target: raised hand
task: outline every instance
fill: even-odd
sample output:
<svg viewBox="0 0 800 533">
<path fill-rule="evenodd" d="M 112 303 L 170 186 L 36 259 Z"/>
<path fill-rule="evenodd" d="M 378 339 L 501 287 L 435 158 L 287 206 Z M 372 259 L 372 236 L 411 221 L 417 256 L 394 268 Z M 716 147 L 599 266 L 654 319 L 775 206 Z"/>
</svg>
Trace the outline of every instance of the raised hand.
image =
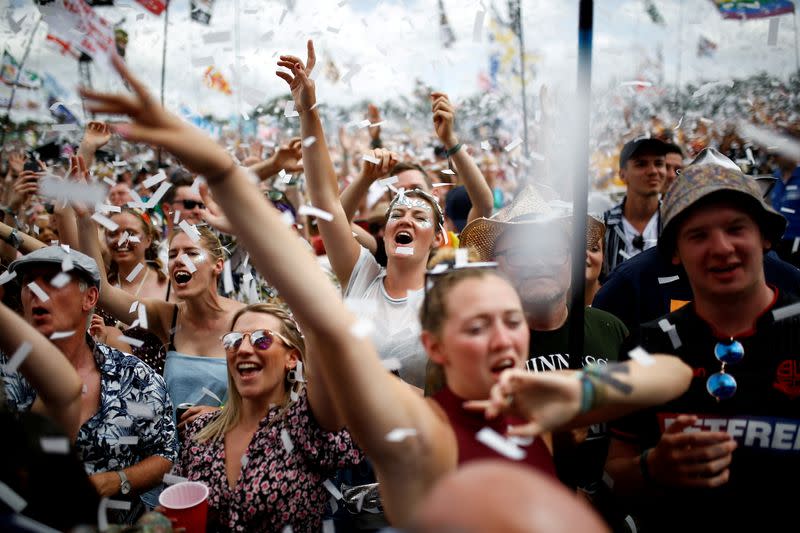
<svg viewBox="0 0 800 533">
<path fill-rule="evenodd" d="M 361 178 L 371 182 L 387 176 L 399 160 L 399 155 L 386 149 L 378 148 L 366 153 L 378 160 L 378 163 L 373 163 L 366 160 L 362 161 L 361 174 Z"/>
<path fill-rule="evenodd" d="M 37 192 L 41 175 L 40 173 L 24 170 L 18 176 L 14 181 L 8 203 L 9 208 L 16 212 L 26 203 L 31 196 Z"/>
<path fill-rule="evenodd" d="M 273 155 L 276 167 L 291 173 L 303 171 L 303 166 L 301 162 L 302 158 L 302 143 L 300 137 L 294 137 L 287 143 L 280 146 Z"/>
<path fill-rule="evenodd" d="M 19 152 L 12 152 L 8 154 L 8 162 L 11 173 L 13 177 L 19 176 L 23 170 L 26 157 L 25 153 Z"/>
<path fill-rule="evenodd" d="M 312 39 L 307 41 L 307 60 L 305 66 L 301 60 L 295 56 L 289 55 L 282 55 L 279 57 L 278 66 L 288 68 L 292 74 L 281 71 L 276 71 L 276 75 L 285 80 L 289 86 L 295 103 L 295 108 L 298 114 L 309 110 L 316 104 L 315 87 L 315 82 L 309 77 L 312 71 L 316 62 L 314 47 Z"/>
<path fill-rule="evenodd" d="M 248 145 L 247 155 L 242 162 L 242 166 L 250 166 L 258 163 L 262 160 L 263 148 L 263 144 L 258 140 L 254 140 Z"/>
<path fill-rule="evenodd" d="M 535 373 L 519 370 L 506 370 L 501 375 L 498 381 L 492 388 L 489 400 L 465 402 L 465 407 L 471 410 L 483 410 L 487 418 L 493 418 L 502 413 L 517 416 L 529 422 L 526 424 L 509 427 L 508 433 L 512 435 L 525 436 L 535 436 L 547 431 L 558 428 L 571 420 L 579 413 L 582 391 L 580 382 L 575 376 L 557 372 L 539 372 Z"/>
<path fill-rule="evenodd" d="M 121 115 L 127 115 L 133 122 L 112 125 L 112 129 L 125 139 L 134 142 L 142 142 L 163 147 L 179 158 L 188 169 L 209 179 L 221 179 L 236 165 L 224 149 L 198 129 L 165 110 L 149 93 L 143 83 L 132 75 L 120 57 L 114 56 L 111 61 L 122 78 L 134 91 L 131 95 L 101 93 L 87 88 L 81 88 L 80 93 L 87 101 L 87 107 L 91 112 Z"/>
<path fill-rule="evenodd" d="M 697 421 L 697 417 L 692 415 L 680 415 L 663 433 L 658 443 L 647 456 L 648 469 L 652 478 L 659 484 L 680 487 L 716 487 L 726 483 L 729 478 L 729 467 L 732 460 L 732 454 L 738 445 L 732 436 L 725 432 L 703 431 L 683 432 Z"/>
<path fill-rule="evenodd" d="M 199 189 L 199 193 L 206 207 L 201 217 L 213 228 L 223 233 L 229 234 L 233 234 L 233 228 L 222 210 L 214 200 L 208 188 L 207 184 L 201 182 Z"/>
<path fill-rule="evenodd" d="M 448 149 L 459 143 L 454 131 L 454 126 L 455 110 L 448 97 L 445 93 L 433 92 L 431 95 L 433 119 L 434 128 L 437 136 Z"/>
<path fill-rule="evenodd" d="M 91 121 L 87 124 L 81 144 L 81 148 L 85 148 L 93 153 L 106 144 L 110 140 L 112 132 L 108 124 L 98 121 Z"/>
</svg>

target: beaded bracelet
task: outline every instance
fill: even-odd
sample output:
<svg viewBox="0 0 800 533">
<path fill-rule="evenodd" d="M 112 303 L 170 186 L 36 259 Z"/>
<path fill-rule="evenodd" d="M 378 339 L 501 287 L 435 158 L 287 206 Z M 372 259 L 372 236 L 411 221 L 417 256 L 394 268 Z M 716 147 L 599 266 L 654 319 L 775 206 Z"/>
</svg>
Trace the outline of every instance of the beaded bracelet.
<svg viewBox="0 0 800 533">
<path fill-rule="evenodd" d="M 462 147 L 462 143 L 458 143 L 450 149 L 447 150 L 447 156 L 448 158 L 457 153 Z"/>
</svg>

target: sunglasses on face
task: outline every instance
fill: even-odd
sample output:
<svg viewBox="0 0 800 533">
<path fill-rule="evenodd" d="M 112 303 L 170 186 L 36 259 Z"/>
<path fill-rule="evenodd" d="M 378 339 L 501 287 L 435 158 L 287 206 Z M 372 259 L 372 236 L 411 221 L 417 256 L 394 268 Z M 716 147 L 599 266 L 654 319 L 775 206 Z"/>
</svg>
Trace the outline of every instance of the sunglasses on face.
<svg viewBox="0 0 800 533">
<path fill-rule="evenodd" d="M 185 210 L 191 210 L 197 207 L 200 209 L 205 209 L 205 204 L 201 201 L 197 201 L 185 199 L 180 202 Z"/>
<path fill-rule="evenodd" d="M 734 364 L 740 362 L 744 356 L 744 349 L 741 343 L 731 338 L 728 342 L 719 341 L 714 348 L 714 355 L 721 364 L 721 368 L 720 372 L 714 374 L 709 377 L 706 383 L 707 392 L 719 401 L 729 399 L 734 396 L 737 389 L 737 383 L 734 377 L 725 372 L 727 364 Z"/>
<path fill-rule="evenodd" d="M 222 337 L 222 343 L 226 352 L 234 352 L 238 351 L 245 336 L 249 336 L 251 345 L 256 349 L 264 351 L 270 348 L 276 338 L 292 349 L 293 345 L 284 338 L 281 334 L 265 329 L 259 329 L 249 333 L 229 332 Z"/>
</svg>

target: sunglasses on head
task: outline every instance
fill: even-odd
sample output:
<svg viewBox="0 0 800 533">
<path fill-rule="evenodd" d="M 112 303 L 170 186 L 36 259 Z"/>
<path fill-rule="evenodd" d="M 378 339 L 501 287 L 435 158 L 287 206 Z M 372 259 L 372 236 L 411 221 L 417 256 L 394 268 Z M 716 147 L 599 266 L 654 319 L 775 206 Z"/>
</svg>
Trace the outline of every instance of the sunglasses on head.
<svg viewBox="0 0 800 533">
<path fill-rule="evenodd" d="M 181 200 L 184 209 L 189 210 L 193 209 L 197 207 L 201 209 L 205 209 L 205 204 L 201 201 L 196 201 L 187 199 Z"/>
<path fill-rule="evenodd" d="M 721 364 L 721 368 L 720 372 L 714 374 L 709 377 L 706 383 L 707 392 L 719 401 L 733 397 L 737 389 L 737 383 L 734 377 L 725 372 L 727 364 L 734 364 L 740 362 L 744 356 L 744 349 L 741 343 L 732 338 L 726 342 L 723 341 L 717 342 L 714 348 L 714 355 Z"/>
<path fill-rule="evenodd" d="M 256 350 L 266 350 L 270 348 L 276 338 L 292 349 L 293 345 L 280 334 L 266 329 L 259 329 L 249 333 L 233 332 L 226 333 L 222 338 L 222 343 L 226 352 L 233 352 L 238 351 L 245 336 L 249 336 L 251 344 Z"/>
</svg>

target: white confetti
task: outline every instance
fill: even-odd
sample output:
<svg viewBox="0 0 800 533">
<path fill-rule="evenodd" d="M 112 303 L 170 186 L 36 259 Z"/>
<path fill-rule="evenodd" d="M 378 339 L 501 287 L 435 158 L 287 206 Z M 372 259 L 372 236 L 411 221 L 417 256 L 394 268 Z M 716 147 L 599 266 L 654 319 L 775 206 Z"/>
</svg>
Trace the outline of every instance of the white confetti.
<svg viewBox="0 0 800 533">
<path fill-rule="evenodd" d="M 186 254 L 184 253 L 179 256 L 179 258 L 186 267 L 189 272 L 193 273 L 197 271 L 197 267 L 191 258 Z"/>
<path fill-rule="evenodd" d="M 191 57 L 191 63 L 194 68 L 200 67 L 204 67 L 213 66 L 215 62 L 213 56 L 206 56 L 202 57 Z"/>
<path fill-rule="evenodd" d="M 329 520 L 324 520 L 322 523 L 322 533 L 335 533 L 335 526 L 333 520 L 327 519 Z"/>
<path fill-rule="evenodd" d="M 143 346 L 144 342 L 141 340 L 130 337 L 123 334 L 124 335 L 119 335 L 118 340 L 127 344 L 133 347 L 139 348 Z"/>
<path fill-rule="evenodd" d="M 284 117 L 289 118 L 298 117 L 300 113 L 296 110 L 294 101 L 286 101 L 284 109 Z"/>
<path fill-rule="evenodd" d="M 795 212 L 795 210 L 791 208 L 786 207 L 782 207 L 781 206 L 780 211 L 788 214 L 794 214 Z"/>
<path fill-rule="evenodd" d="M 792 317 L 800 314 L 800 302 L 793 304 L 776 309 L 772 311 L 773 319 L 777 321 Z"/>
<path fill-rule="evenodd" d="M 526 456 L 526 452 L 515 444 L 511 442 L 491 428 L 485 427 L 476 434 L 476 439 L 480 442 L 504 456 L 517 461 L 524 459 Z"/>
<path fill-rule="evenodd" d="M 701 85 L 697 90 L 693 93 L 692 98 L 700 98 L 706 95 L 716 88 L 723 87 L 732 88 L 735 83 L 731 80 L 722 80 L 720 81 L 712 82 Z"/>
<path fill-rule="evenodd" d="M 126 277 L 126 282 L 130 283 L 136 278 L 143 269 L 146 266 L 142 263 L 138 263 L 131 271 Z"/>
<path fill-rule="evenodd" d="M 432 184 L 433 189 L 434 188 L 443 187 L 449 187 L 455 185 L 452 183 L 436 183 Z"/>
<path fill-rule="evenodd" d="M 657 323 L 663 332 L 667 333 L 674 349 L 678 349 L 683 344 L 678 335 L 676 327 L 672 324 L 666 319 L 662 319 Z"/>
<path fill-rule="evenodd" d="M 523 140 L 519 137 L 516 138 L 503 149 L 507 152 L 510 152 L 519 146 L 523 143 Z"/>
<path fill-rule="evenodd" d="M 108 213 L 121 213 L 121 207 L 107 204 L 99 204 L 95 206 L 95 212 Z"/>
<path fill-rule="evenodd" d="M 779 17 L 771 17 L 769 20 L 768 33 L 767 46 L 776 46 L 777 44 L 780 19 Z"/>
<path fill-rule="evenodd" d="M 101 180 L 104 182 L 108 185 L 112 187 L 118 184 L 117 183 L 117 182 L 107 177 L 105 177 Z"/>
<path fill-rule="evenodd" d="M 219 31 L 217 32 L 211 32 L 205 33 L 202 37 L 204 44 L 224 43 L 231 40 L 231 31 Z"/>
<path fill-rule="evenodd" d="M 225 294 L 231 294 L 234 290 L 234 286 L 231 269 L 230 260 L 225 260 L 223 268 L 223 288 Z"/>
<path fill-rule="evenodd" d="M 72 279 L 70 275 L 64 272 L 60 272 L 51 279 L 49 283 L 52 286 L 59 289 L 67 285 Z"/>
<path fill-rule="evenodd" d="M 339 489 L 336 487 L 330 479 L 326 479 L 323 483 L 324 488 L 337 500 L 342 500 L 343 496 Z"/>
<path fill-rule="evenodd" d="M 117 223 L 100 213 L 94 213 L 91 218 L 93 220 L 110 231 L 116 231 L 119 227 Z"/>
<path fill-rule="evenodd" d="M 118 445 L 137 445 L 138 443 L 139 438 L 136 436 L 120 436 L 117 441 Z"/>
<path fill-rule="evenodd" d="M 42 290 L 40 286 L 34 281 L 27 284 L 27 286 L 31 292 L 35 293 L 34 294 L 40 301 L 45 302 L 49 300 L 49 297 L 46 292 Z"/>
<path fill-rule="evenodd" d="M 459 248 L 455 250 L 455 267 L 458 268 L 465 266 L 469 263 L 469 250 L 466 248 Z"/>
<path fill-rule="evenodd" d="M 66 437 L 50 436 L 44 436 L 40 438 L 40 445 L 43 452 L 47 454 L 54 454 L 65 455 L 69 453 L 70 449 L 70 442 Z"/>
<path fill-rule="evenodd" d="M 629 358 L 645 366 L 651 365 L 655 363 L 653 356 L 640 346 L 638 346 L 632 350 L 628 352 Z"/>
<path fill-rule="evenodd" d="M 799 247 L 800 247 L 800 237 L 796 237 L 793 242 L 791 253 L 793 254 L 797 252 Z"/>
<path fill-rule="evenodd" d="M 399 180 L 398 176 L 394 175 L 396 176 L 389 176 L 389 177 L 378 180 L 378 184 L 382 186 L 387 187 L 399 181 Z"/>
<path fill-rule="evenodd" d="M 288 433 L 287 429 L 282 429 L 280 435 L 283 446 L 287 453 L 291 454 L 294 448 L 294 446 Z"/>
<path fill-rule="evenodd" d="M 146 419 L 154 419 L 154 414 L 153 410 L 149 405 L 141 403 L 135 402 L 127 402 L 127 412 L 131 415 L 135 417 Z"/>
<path fill-rule="evenodd" d="M 199 242 L 201 236 L 195 225 L 189 223 L 185 220 L 181 220 L 179 224 L 180 229 L 189 236 L 192 241 L 196 243 Z"/>
<path fill-rule="evenodd" d="M 173 218 L 173 224 L 178 224 L 180 220 L 181 212 L 180 210 L 176 210 L 174 213 Z"/>
<path fill-rule="evenodd" d="M 370 163 L 375 164 L 379 164 L 380 160 L 372 155 L 373 154 L 364 154 L 362 157 L 363 160 Z"/>
<path fill-rule="evenodd" d="M 313 145 L 316 141 L 317 140 L 315 136 L 308 136 L 302 140 L 302 145 L 305 147 L 309 147 Z"/>
<path fill-rule="evenodd" d="M 396 253 L 399 255 L 405 255 L 410 256 L 414 254 L 414 248 L 412 247 L 408 247 L 398 246 L 396 249 Z"/>
<path fill-rule="evenodd" d="M 53 333 L 49 336 L 49 340 L 57 340 L 70 337 L 74 335 L 75 331 L 57 331 Z"/>
<path fill-rule="evenodd" d="M 291 526 L 290 525 L 286 525 L 281 531 L 281 533 L 293 533 L 293 530 Z"/>
<path fill-rule="evenodd" d="M 3 285 L 8 282 L 16 278 L 16 272 L 12 272 L 6 271 L 1 274 L 0 275 L 0 285 Z"/>
<path fill-rule="evenodd" d="M 385 440 L 389 442 L 401 442 L 410 437 L 417 436 L 417 430 L 413 428 L 394 428 L 385 436 Z"/>
<path fill-rule="evenodd" d="M 491 150 L 491 146 L 489 141 L 487 140 L 482 140 L 480 144 L 481 149 L 486 150 L 484 151 L 489 151 Z"/>
<path fill-rule="evenodd" d="M 382 364 L 387 370 L 392 371 L 399 371 L 402 366 L 399 359 L 395 358 L 389 358 L 381 360 Z"/>
<path fill-rule="evenodd" d="M 10 374 L 16 373 L 19 367 L 29 355 L 32 349 L 32 344 L 26 341 L 25 340 L 17 349 L 8 360 L 8 361 L 3 367 L 5 373 Z"/>
<path fill-rule="evenodd" d="M 445 169 L 441 170 L 442 175 L 443 174 L 450 175 L 455 175 L 455 172 L 452 170 L 448 168 L 449 169 Z"/>
<path fill-rule="evenodd" d="M 147 309 L 145 305 L 140 305 L 137 310 L 138 314 L 138 318 L 139 326 L 144 329 L 148 329 Z"/>
<path fill-rule="evenodd" d="M 131 507 L 131 502 L 126 501 L 106 499 L 106 509 L 112 509 L 128 511 Z"/>
<path fill-rule="evenodd" d="M 606 485 L 608 487 L 612 489 L 614 485 L 614 481 L 612 477 L 605 471 L 603 471 L 602 480 Z"/>
<path fill-rule="evenodd" d="M 106 197 L 106 191 L 105 187 L 99 184 L 87 184 L 65 181 L 55 176 L 48 175 L 39 180 L 39 194 L 65 202 L 72 204 L 93 205 L 102 204 Z"/>
<path fill-rule="evenodd" d="M 27 502 L 5 483 L 0 480 L 0 499 L 13 511 L 17 513 L 21 512 L 27 505 Z"/>
<path fill-rule="evenodd" d="M 658 277 L 658 283 L 661 285 L 671 283 L 679 280 L 680 279 L 678 275 L 673 275 L 675 276 L 662 277 Z"/>
<path fill-rule="evenodd" d="M 21 514 L 15 514 L 11 517 L 11 521 L 20 528 L 19 531 L 28 531 L 32 533 L 59 533 L 59 531 Z"/>
<path fill-rule="evenodd" d="M 163 482 L 168 485 L 172 485 L 180 483 L 187 482 L 188 478 L 183 477 L 167 473 L 163 477 Z"/>
<path fill-rule="evenodd" d="M 620 254 L 623 258 L 624 259 L 629 259 L 632 257 L 631 254 L 630 254 L 624 250 L 620 249 L 619 252 L 619 256 Z"/>
<path fill-rule="evenodd" d="M 148 200 L 145 205 L 145 209 L 151 209 L 155 208 L 169 188 L 173 185 L 169 182 L 163 182 L 159 187 L 152 195 Z"/>
<path fill-rule="evenodd" d="M 148 189 L 157 184 L 167 179 L 166 173 L 162 167 L 156 174 L 149 177 L 142 183 L 143 187 Z"/>
<path fill-rule="evenodd" d="M 370 121 L 366 119 L 357 123 L 357 127 L 360 128 L 364 128 L 370 126 Z"/>
<path fill-rule="evenodd" d="M 298 215 L 312 216 L 328 221 L 333 221 L 333 215 L 328 212 L 310 205 L 302 205 L 298 210 Z"/>
<path fill-rule="evenodd" d="M 130 314 L 134 313 L 139 305 L 139 301 L 137 300 L 132 303 L 129 309 L 129 314 Z"/>
<path fill-rule="evenodd" d="M 673 127 L 673 130 L 678 130 L 681 126 L 684 116 L 682 115 L 679 120 L 677 124 Z"/>
</svg>

